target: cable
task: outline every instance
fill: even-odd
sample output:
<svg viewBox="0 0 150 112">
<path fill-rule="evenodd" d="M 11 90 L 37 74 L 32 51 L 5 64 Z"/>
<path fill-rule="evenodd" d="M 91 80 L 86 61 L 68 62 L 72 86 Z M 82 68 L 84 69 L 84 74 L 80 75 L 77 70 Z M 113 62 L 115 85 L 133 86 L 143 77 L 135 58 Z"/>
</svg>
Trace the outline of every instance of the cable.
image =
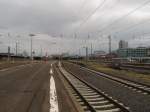
<svg viewBox="0 0 150 112">
<path fill-rule="evenodd" d="M 128 31 L 128 30 L 140 25 L 147 23 L 145 22 L 150 22 L 150 19 L 145 20 L 147 21 L 143 21 L 139 23 L 135 24 L 125 28 L 120 29 L 120 30 L 115 32 L 115 33 L 119 33 L 121 31 L 125 30 L 125 32 Z"/>
<path fill-rule="evenodd" d="M 142 8 L 149 3 L 150 3 L 150 0 L 149 0 L 145 2 L 141 5 L 137 7 L 131 11 L 124 15 L 119 18 L 106 26 L 107 27 L 102 28 L 99 32 L 101 32 L 106 29 L 106 28 L 111 26 L 121 20 L 127 17 L 138 10 Z"/>
<path fill-rule="evenodd" d="M 110 8 L 109 6 L 109 10 L 112 10 L 115 6 L 116 8 L 116 4 L 117 4 L 121 1 L 119 0 L 115 0 L 117 1 L 113 4 L 112 5 Z M 104 14 L 107 14 L 105 12 L 100 16 L 104 16 Z M 110 15 L 113 16 L 113 14 Z M 107 10 L 108 10 L 108 9 L 107 8 Z"/>
<path fill-rule="evenodd" d="M 92 14 L 95 14 L 97 10 L 103 6 L 106 1 L 107 0 L 103 0 L 96 8 L 89 16 L 88 15 L 84 21 L 83 19 L 83 22 L 79 25 L 79 29 L 78 29 L 74 32 L 78 32 L 76 31 L 79 30 L 81 26 L 85 24 L 89 19 L 90 18 L 94 15 Z"/>
<path fill-rule="evenodd" d="M 115 0 L 117 1 L 113 4 L 111 5 L 113 6 L 109 7 L 110 10 L 115 7 L 117 6 L 115 5 L 121 1 L 122 0 Z M 101 17 L 104 16 L 105 13 L 103 13 L 102 12 Z M 89 33 L 95 33 L 95 31 L 91 32 Z M 112 16 L 113 18 L 113 14 L 111 14 Z M 107 8 L 107 10 L 108 10 L 108 9 Z"/>
<path fill-rule="evenodd" d="M 81 4 L 81 5 L 78 11 L 79 12 L 83 9 L 85 5 L 88 1 L 89 0 L 84 0 Z"/>
</svg>

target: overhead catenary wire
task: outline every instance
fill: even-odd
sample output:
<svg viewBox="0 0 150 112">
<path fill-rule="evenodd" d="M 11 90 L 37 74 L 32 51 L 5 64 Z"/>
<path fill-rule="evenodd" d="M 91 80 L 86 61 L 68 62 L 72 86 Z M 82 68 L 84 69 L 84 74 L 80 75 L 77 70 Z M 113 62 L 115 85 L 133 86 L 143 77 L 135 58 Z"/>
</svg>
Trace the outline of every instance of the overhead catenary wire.
<svg viewBox="0 0 150 112">
<path fill-rule="evenodd" d="M 150 33 L 150 32 L 146 32 L 146 33 L 139 34 L 138 37 L 135 37 L 135 34 L 133 38 L 134 39 L 149 39 Z M 142 38 L 142 36 L 143 36 L 143 37 Z M 147 37 L 147 36 L 148 36 L 149 37 Z M 146 37 L 146 38 L 145 38 L 145 37 Z"/>
<path fill-rule="evenodd" d="M 85 4 L 89 1 L 87 0 L 83 0 L 79 9 L 77 12 L 78 15 L 78 12 L 81 12 L 85 6 Z"/>
<path fill-rule="evenodd" d="M 133 13 L 147 5 L 148 5 L 149 2 L 150 4 L 150 0 L 149 0 L 145 2 L 139 6 L 132 10 L 126 14 L 115 20 L 111 23 L 109 24 L 105 27 L 98 31 L 100 32 L 104 31 L 104 30 L 113 25 L 119 22 L 127 17 Z"/>
<path fill-rule="evenodd" d="M 122 31 L 126 32 L 127 31 L 131 29 L 136 27 L 137 26 L 145 24 L 148 22 L 150 22 L 150 19 L 145 20 L 147 21 L 142 21 L 136 24 L 132 25 L 129 26 L 118 30 L 113 33 L 118 33 Z"/>
<path fill-rule="evenodd" d="M 121 1 L 122 0 L 115 0 L 117 1 L 113 3 L 115 4 L 112 4 L 112 6 L 108 8 L 111 9 L 113 8 L 117 6 L 115 5 Z M 101 15 L 100 13 L 101 17 L 106 15 L 105 14 L 104 11 Z M 89 33 L 93 33 L 94 35 L 95 31 Z M 82 26 L 81 23 L 79 28 Z M 79 30 L 78 28 L 76 31 Z M 91 18 L 93 16 L 92 14 Z M 84 22 L 83 26 L 85 24 Z M 106 1 L 105 0 L 105 2 L 106 2 Z M 103 4 L 104 4 L 104 3 L 103 2 Z M 107 10 L 108 10 L 108 9 L 107 8 Z M 95 13 L 94 12 L 94 14 L 95 14 Z M 112 15 L 113 17 L 113 14 Z M 86 22 L 87 22 L 87 21 L 86 20 Z"/>
<path fill-rule="evenodd" d="M 122 0 L 116 0 L 116 3 L 115 1 L 113 5 L 112 3 L 112 6 L 106 9 L 109 10 L 107 9 L 111 10 L 115 8 L 116 8 L 116 4 L 117 4 Z M 100 16 L 102 17 L 103 15 L 104 17 L 106 13 L 104 11 L 102 15 Z M 113 14 L 111 14 L 112 16 L 113 18 Z"/>
<path fill-rule="evenodd" d="M 148 22 L 150 22 L 150 18 L 144 21 L 140 21 L 140 22 L 135 24 L 121 29 L 114 32 L 113 34 L 117 34 L 122 33 L 129 31 L 131 29 L 133 29 L 137 26 L 145 24 Z M 145 33 L 138 34 L 138 36 L 138 37 L 134 37 L 136 36 L 134 35 L 133 39 L 137 39 L 139 37 L 139 35 L 142 36 L 149 34 L 148 35 L 150 34 L 149 32 L 145 32 Z M 122 31 L 123 31 L 124 32 L 122 32 Z M 141 38 L 142 37 L 140 37 L 140 38 Z"/>
<path fill-rule="evenodd" d="M 79 26 L 79 28 L 74 32 L 77 32 L 81 27 L 83 25 L 96 13 L 98 9 L 102 7 L 106 1 L 107 0 L 103 0 L 93 11 L 90 15 L 87 16 Z"/>
</svg>

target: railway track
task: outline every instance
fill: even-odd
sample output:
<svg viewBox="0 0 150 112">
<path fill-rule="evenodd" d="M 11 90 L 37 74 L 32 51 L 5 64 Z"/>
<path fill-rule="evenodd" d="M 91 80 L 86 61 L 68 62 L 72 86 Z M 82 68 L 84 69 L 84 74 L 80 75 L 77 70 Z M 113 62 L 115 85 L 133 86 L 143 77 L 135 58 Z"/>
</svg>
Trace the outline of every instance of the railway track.
<svg viewBox="0 0 150 112">
<path fill-rule="evenodd" d="M 101 77 L 103 77 L 114 81 L 122 85 L 123 86 L 133 90 L 134 91 L 141 93 L 145 95 L 150 95 L 150 86 L 140 83 L 125 79 L 113 76 L 105 74 L 105 73 L 98 72 L 94 70 L 84 67 L 79 67 L 83 70 L 85 70 L 89 72 L 97 74 Z"/>
<path fill-rule="evenodd" d="M 121 70 L 133 71 L 139 73 L 145 74 L 149 75 L 150 71 L 148 70 L 144 70 L 132 68 L 126 67 L 120 67 Z"/>
<path fill-rule="evenodd" d="M 103 92 L 94 87 L 85 81 L 80 79 L 80 78 L 76 76 L 72 73 L 69 71 L 64 70 L 61 65 L 60 62 L 58 66 L 61 73 L 62 73 L 64 77 L 68 82 L 70 86 L 70 91 L 71 89 L 72 93 L 76 98 L 76 99 L 79 103 L 85 112 L 130 112 L 128 107 L 125 106 L 117 101 L 113 99 Z"/>
</svg>

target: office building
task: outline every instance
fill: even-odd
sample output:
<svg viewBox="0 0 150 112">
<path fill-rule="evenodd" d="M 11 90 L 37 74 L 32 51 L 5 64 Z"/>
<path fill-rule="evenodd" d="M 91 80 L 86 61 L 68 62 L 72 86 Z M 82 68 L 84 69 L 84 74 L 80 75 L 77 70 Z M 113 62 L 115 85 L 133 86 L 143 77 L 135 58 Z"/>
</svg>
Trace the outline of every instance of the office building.
<svg viewBox="0 0 150 112">
<path fill-rule="evenodd" d="M 126 48 L 118 49 L 117 52 L 118 56 L 121 57 L 125 58 L 130 57 L 150 57 L 150 48 L 146 47 L 138 47 L 136 48 Z"/>
<path fill-rule="evenodd" d="M 119 43 L 119 49 L 129 48 L 128 47 L 128 42 L 124 41 L 125 40 L 120 40 Z"/>
</svg>

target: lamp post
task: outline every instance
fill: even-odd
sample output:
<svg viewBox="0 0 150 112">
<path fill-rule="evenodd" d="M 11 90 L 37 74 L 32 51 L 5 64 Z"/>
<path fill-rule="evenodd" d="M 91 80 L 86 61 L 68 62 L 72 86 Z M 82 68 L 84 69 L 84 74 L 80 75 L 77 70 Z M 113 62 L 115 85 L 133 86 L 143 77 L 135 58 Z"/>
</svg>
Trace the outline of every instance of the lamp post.
<svg viewBox="0 0 150 112">
<path fill-rule="evenodd" d="M 108 38 L 109 42 L 108 45 L 109 43 L 108 47 L 109 45 L 109 53 L 111 56 L 111 36 L 109 34 Z"/>
<path fill-rule="evenodd" d="M 8 48 L 8 59 L 6 60 L 10 61 L 11 60 L 10 51 L 11 47 L 9 44 Z M 10 38 L 10 34 L 8 32 L 8 37 Z M 10 44 L 11 42 L 8 43 Z M 10 41 L 10 39 L 8 40 Z"/>
<path fill-rule="evenodd" d="M 16 57 L 18 54 L 18 42 L 16 42 L 16 50 L 15 48 L 16 52 Z"/>
<path fill-rule="evenodd" d="M 8 61 L 10 61 L 10 46 L 8 46 Z"/>
<path fill-rule="evenodd" d="M 32 63 L 33 61 L 33 41 L 32 37 L 37 36 L 34 34 L 30 34 L 28 35 L 32 38 L 30 38 L 30 45 L 31 43 L 30 48 L 31 52 L 30 50 L 31 54 L 31 58 L 30 56 Z"/>
<path fill-rule="evenodd" d="M 87 64 L 88 58 L 88 47 L 87 46 L 82 48 L 85 48 L 86 55 L 85 60 L 86 60 L 86 64 Z"/>
<path fill-rule="evenodd" d="M 18 35 L 17 34 L 16 39 L 15 48 L 16 56 L 18 56 L 20 51 L 20 49 L 19 49 L 21 46 L 20 47 L 21 43 L 21 38 L 20 37 L 22 36 Z"/>
</svg>

